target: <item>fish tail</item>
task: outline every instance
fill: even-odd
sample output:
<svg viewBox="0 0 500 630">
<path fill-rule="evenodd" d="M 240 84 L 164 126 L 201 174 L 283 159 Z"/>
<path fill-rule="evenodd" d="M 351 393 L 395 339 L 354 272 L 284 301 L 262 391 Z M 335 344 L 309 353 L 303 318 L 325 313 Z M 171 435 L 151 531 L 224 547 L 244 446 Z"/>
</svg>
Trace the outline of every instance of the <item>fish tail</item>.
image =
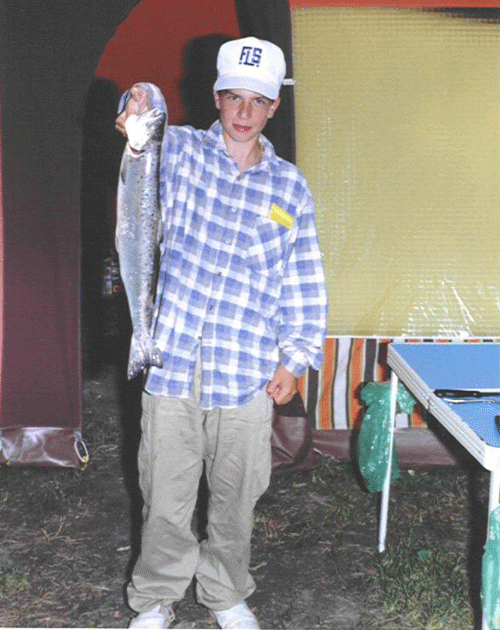
<svg viewBox="0 0 500 630">
<path fill-rule="evenodd" d="M 149 366 L 154 366 L 162 368 L 163 360 L 161 352 L 156 345 L 153 339 L 148 335 L 140 335 L 132 334 L 127 373 L 128 380 L 132 380 L 145 368 Z"/>
</svg>

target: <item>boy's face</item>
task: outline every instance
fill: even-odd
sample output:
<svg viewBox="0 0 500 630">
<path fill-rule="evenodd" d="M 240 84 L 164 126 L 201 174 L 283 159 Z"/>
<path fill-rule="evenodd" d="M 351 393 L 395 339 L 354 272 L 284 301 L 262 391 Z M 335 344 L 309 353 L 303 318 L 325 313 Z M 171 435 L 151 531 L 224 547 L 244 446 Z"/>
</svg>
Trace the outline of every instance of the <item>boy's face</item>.
<svg viewBox="0 0 500 630">
<path fill-rule="evenodd" d="M 225 139 L 240 143 L 252 142 L 256 140 L 264 128 L 268 120 L 273 117 L 280 102 L 279 98 L 274 101 L 258 93 L 242 89 L 229 89 L 214 93 L 215 103 L 219 113 Z"/>
</svg>

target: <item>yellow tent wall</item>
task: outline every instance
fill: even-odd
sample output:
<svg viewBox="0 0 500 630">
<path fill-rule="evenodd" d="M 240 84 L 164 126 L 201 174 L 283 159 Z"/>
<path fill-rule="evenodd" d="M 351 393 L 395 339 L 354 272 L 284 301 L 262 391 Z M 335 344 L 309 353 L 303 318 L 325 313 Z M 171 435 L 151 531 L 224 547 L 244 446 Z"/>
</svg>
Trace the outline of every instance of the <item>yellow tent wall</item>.
<svg viewBox="0 0 500 630">
<path fill-rule="evenodd" d="M 436 12 L 414 8 L 317 6 L 316 2 L 292 2 L 297 148 L 297 164 L 305 173 L 316 201 L 318 230 L 324 255 L 330 303 L 325 361 L 320 374 L 308 374 L 301 387 L 319 434 L 348 432 L 360 422 L 359 388 L 368 380 L 384 380 L 389 376 L 385 358 L 387 343 L 393 338 L 440 338 L 482 341 L 494 339 L 500 333 L 500 224 L 499 201 L 500 161 L 499 114 L 500 26 L 497 19 L 485 19 L 484 12 Z M 421 408 L 410 417 L 399 418 L 399 427 L 426 427 L 426 415 Z"/>
<path fill-rule="evenodd" d="M 500 331 L 500 228 L 499 195 L 500 156 L 499 115 L 500 26 L 496 23 L 413 9 L 316 7 L 292 10 L 294 52 L 297 141 L 297 163 L 306 174 L 316 200 L 318 225 L 327 271 L 330 303 L 329 330 L 330 335 L 375 336 L 489 336 Z"/>
</svg>

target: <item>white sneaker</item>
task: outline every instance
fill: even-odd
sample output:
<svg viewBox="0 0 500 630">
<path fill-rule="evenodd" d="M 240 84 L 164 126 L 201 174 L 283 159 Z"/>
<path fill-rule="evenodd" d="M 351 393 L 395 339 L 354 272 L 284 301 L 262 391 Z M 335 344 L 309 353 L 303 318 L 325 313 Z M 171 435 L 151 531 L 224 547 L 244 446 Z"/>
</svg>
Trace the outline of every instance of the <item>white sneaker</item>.
<svg viewBox="0 0 500 630">
<path fill-rule="evenodd" d="M 259 630 L 260 628 L 258 621 L 245 602 L 244 601 L 228 609 L 219 611 L 211 610 L 216 619 L 220 628 L 223 629 L 236 629 Z"/>
<path fill-rule="evenodd" d="M 135 617 L 130 620 L 128 627 L 130 628 L 159 629 L 170 628 L 171 623 L 174 621 L 175 617 L 172 607 L 168 607 L 166 614 L 162 614 L 160 604 L 146 612 L 140 613 Z"/>
</svg>

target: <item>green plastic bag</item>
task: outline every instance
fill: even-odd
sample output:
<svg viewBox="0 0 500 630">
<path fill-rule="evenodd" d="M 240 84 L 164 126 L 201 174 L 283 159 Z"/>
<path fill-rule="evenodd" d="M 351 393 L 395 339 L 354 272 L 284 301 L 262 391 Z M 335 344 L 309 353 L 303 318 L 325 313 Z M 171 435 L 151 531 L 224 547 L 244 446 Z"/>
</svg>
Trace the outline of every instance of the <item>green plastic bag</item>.
<svg viewBox="0 0 500 630">
<path fill-rule="evenodd" d="M 361 473 L 370 492 L 381 492 L 387 473 L 389 455 L 390 409 L 390 398 L 391 386 L 390 382 L 368 382 L 361 391 L 361 397 L 367 408 L 364 416 L 359 434 L 357 447 L 358 455 L 358 465 Z M 411 413 L 416 401 L 402 383 L 398 383 L 397 403 L 402 411 L 406 413 Z M 396 449 L 394 445 L 392 456 L 391 483 L 400 476 Z"/>
<path fill-rule="evenodd" d="M 496 630 L 500 629 L 500 506 L 493 510 L 490 516 L 489 533 L 489 537 L 484 549 L 482 561 L 482 581 L 481 594 L 483 613 L 488 626 L 489 630 Z"/>
</svg>

